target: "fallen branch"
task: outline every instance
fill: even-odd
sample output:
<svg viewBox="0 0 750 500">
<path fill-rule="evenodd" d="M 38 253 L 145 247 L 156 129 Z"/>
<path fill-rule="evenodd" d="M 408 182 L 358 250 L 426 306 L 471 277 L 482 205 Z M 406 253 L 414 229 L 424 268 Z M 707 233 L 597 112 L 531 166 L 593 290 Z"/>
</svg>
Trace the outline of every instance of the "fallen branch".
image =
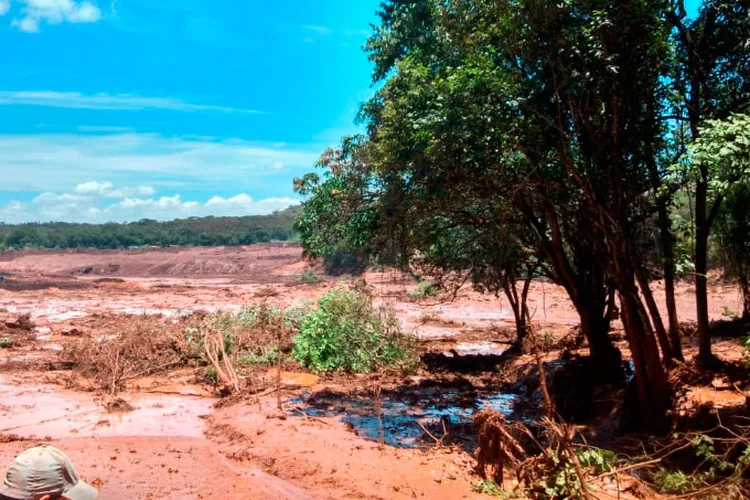
<svg viewBox="0 0 750 500">
<path fill-rule="evenodd" d="M 309 415 L 300 408 L 298 407 L 292 407 L 291 410 L 306 419 L 315 421 L 319 423 L 323 424 L 327 426 L 330 426 L 331 424 L 323 420 L 316 417 L 313 417 Z"/>
</svg>

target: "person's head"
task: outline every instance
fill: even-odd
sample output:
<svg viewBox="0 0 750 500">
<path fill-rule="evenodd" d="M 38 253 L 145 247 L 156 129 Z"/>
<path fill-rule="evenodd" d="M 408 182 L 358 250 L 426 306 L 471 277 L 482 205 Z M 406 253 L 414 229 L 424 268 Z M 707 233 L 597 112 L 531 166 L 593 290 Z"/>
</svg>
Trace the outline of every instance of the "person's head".
<svg viewBox="0 0 750 500">
<path fill-rule="evenodd" d="M 8 498 L 14 500 L 95 500 L 98 496 L 97 490 L 80 480 L 69 458 L 62 451 L 50 446 L 41 446 L 27 449 L 13 461 L 8 470 L 0 492 L 0 498 Z"/>
</svg>

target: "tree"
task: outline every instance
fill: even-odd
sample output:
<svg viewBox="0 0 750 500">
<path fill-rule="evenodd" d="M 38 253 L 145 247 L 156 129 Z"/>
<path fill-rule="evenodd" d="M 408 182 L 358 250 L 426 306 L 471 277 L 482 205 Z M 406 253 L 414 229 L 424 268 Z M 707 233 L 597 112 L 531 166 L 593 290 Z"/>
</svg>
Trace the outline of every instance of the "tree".
<svg viewBox="0 0 750 500">
<path fill-rule="evenodd" d="M 704 222 L 705 230 L 710 232 L 720 213 L 723 201 L 729 196 L 732 204 L 729 208 L 729 213 L 721 225 L 720 238 L 730 258 L 730 270 L 739 278 L 743 291 L 747 290 L 747 275 L 744 271 L 746 236 L 741 233 L 744 229 L 746 208 L 741 205 L 746 199 L 746 186 L 737 183 L 750 180 L 750 116 L 741 114 L 732 114 L 728 120 L 708 120 L 699 131 L 699 137 L 692 145 L 684 160 L 676 166 L 676 170 L 685 179 L 695 185 L 702 184 L 706 185 L 706 200 L 711 209 Z M 702 335 L 700 339 L 700 348 L 704 361 L 710 354 L 710 335 Z"/>
<path fill-rule="evenodd" d="M 478 285 L 517 282 L 526 262 L 564 287 L 581 318 L 581 325 L 603 374 L 620 360 L 607 335 L 615 293 L 619 298 L 623 322 L 634 363 L 641 410 L 647 425 L 660 427 L 670 400 L 664 365 L 681 356 L 674 290 L 676 247 L 670 212 L 679 183 L 670 166 L 680 157 L 682 166 L 694 166 L 697 292 L 702 357 L 710 353 L 705 282 L 706 253 L 713 211 L 722 201 L 711 193 L 715 174 L 711 154 L 701 160 L 703 124 L 709 118 L 724 119 L 750 102 L 747 49 L 748 2 L 706 2 L 695 21 L 688 18 L 682 1 L 567 0 L 553 4 L 542 0 L 499 1 L 495 0 L 391 0 L 384 3 L 378 25 L 367 46 L 380 90 L 361 110 L 368 134 L 359 146 L 355 181 L 337 174 L 318 185 L 329 199 L 317 199 L 302 211 L 326 209 L 309 222 L 310 235 L 327 234 L 326 240 L 380 246 L 387 240 L 396 254 L 410 261 L 419 260 L 448 272 L 467 271 Z M 642 237 L 656 224 L 667 290 L 668 332 L 650 288 Z M 340 190 L 346 203 L 337 206 L 330 197 Z M 695 142 L 691 153 L 684 155 L 687 142 Z"/>
<path fill-rule="evenodd" d="M 750 2 L 746 0 L 710 0 L 703 3 L 698 17 L 694 20 L 688 17 L 684 0 L 675 0 L 670 8 L 665 11 L 665 17 L 674 29 L 676 42 L 676 64 L 671 76 L 674 90 L 675 112 L 671 118 L 688 123 L 692 142 L 699 139 L 703 122 L 709 119 L 726 119 L 733 112 L 746 111 L 750 105 L 750 36 Z M 699 175 L 695 176 L 695 212 L 694 217 L 695 249 L 694 253 L 698 331 L 700 342 L 699 360 L 705 364 L 711 364 L 715 359 L 712 354 L 708 309 L 707 280 L 708 242 L 713 221 L 711 214 L 717 213 L 721 206 L 722 198 L 714 198 L 712 205 L 709 200 L 710 181 L 709 172 L 705 165 L 698 165 Z"/>
<path fill-rule="evenodd" d="M 743 299 L 743 319 L 750 319 L 750 186 L 744 183 L 733 186 L 727 193 L 725 205 L 716 222 L 716 232 L 721 245 L 721 255 L 727 275 L 738 280 Z"/>
<path fill-rule="evenodd" d="M 653 118 L 661 107 L 658 91 L 668 44 L 668 33 L 654 5 L 640 2 L 566 2 L 550 7 L 548 2 L 528 0 L 519 3 L 473 2 L 431 3 L 434 23 L 443 23 L 432 36 L 406 38 L 405 47 L 415 44 L 395 66 L 396 72 L 381 94 L 387 105 L 372 118 L 379 128 L 372 140 L 388 145 L 410 125 L 421 139 L 421 123 L 436 123 L 435 130 L 449 130 L 455 137 L 442 136 L 437 149 L 452 148 L 441 162 L 420 165 L 411 160 L 408 177 L 442 168 L 443 186 L 462 176 L 480 179 L 487 185 L 487 178 L 467 169 L 467 164 L 487 169 L 485 161 L 466 161 L 483 149 L 498 180 L 488 185 L 496 194 L 506 192 L 537 238 L 540 248 L 574 303 L 586 313 L 590 299 L 577 283 L 578 279 L 594 281 L 599 289 L 615 288 L 620 298 L 623 319 L 636 366 L 636 374 L 643 410 L 653 425 L 662 418 L 668 401 L 666 382 L 652 325 L 638 291 L 635 235 L 651 209 L 647 196 L 650 186 L 647 163 L 660 146 L 663 132 Z M 577 275 L 570 264 L 570 247 L 584 240 L 589 248 L 578 248 L 602 269 Z M 425 84 L 439 88 L 438 97 L 432 98 L 414 90 L 416 83 L 397 85 L 403 74 L 426 75 Z M 424 104 L 437 110 L 450 105 L 447 118 L 431 120 L 415 112 Z M 388 107 L 389 93 L 403 88 L 404 99 Z M 459 49 L 447 49 L 447 57 L 440 58 L 446 38 Z M 422 67 L 411 68 L 413 54 Z M 404 116 L 401 125 L 392 116 Z M 382 127 L 390 119 L 395 126 Z"/>
</svg>

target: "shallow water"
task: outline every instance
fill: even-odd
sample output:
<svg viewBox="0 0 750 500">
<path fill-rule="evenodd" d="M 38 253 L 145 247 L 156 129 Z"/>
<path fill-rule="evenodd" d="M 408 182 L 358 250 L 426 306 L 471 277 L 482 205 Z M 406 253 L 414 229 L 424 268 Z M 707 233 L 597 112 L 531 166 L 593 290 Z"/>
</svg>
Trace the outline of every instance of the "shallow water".
<svg viewBox="0 0 750 500">
<path fill-rule="evenodd" d="M 454 349 L 460 356 L 471 355 L 477 355 L 486 356 L 491 355 L 498 356 L 503 354 L 506 349 L 506 345 L 493 342 L 475 342 L 471 343 L 467 342 L 458 342 Z M 453 356 L 452 352 L 447 354 Z"/>
<path fill-rule="evenodd" d="M 402 395 L 383 395 L 381 403 L 381 416 L 384 442 L 388 445 L 401 448 L 411 448 L 423 446 L 429 441 L 424 441 L 425 433 L 420 424 L 438 437 L 442 436 L 441 421 L 452 427 L 466 425 L 469 433 L 474 414 L 483 409 L 492 409 L 509 416 L 513 413 L 513 406 L 518 397 L 512 394 L 486 393 L 465 393 L 454 390 L 442 390 L 438 388 L 418 389 L 413 393 Z M 324 394 L 310 397 L 293 398 L 290 402 L 300 407 L 308 416 L 321 417 L 340 417 L 343 422 L 349 425 L 356 434 L 368 440 L 381 441 L 380 426 L 374 403 L 371 397 Z"/>
<path fill-rule="evenodd" d="M 16 383 L 0 375 L 0 432 L 27 437 L 49 437 L 54 439 L 81 436 L 121 437 L 128 436 L 140 436 L 159 437 L 170 436 L 203 437 L 204 423 L 200 417 L 210 412 L 211 402 L 205 399 L 173 395 L 141 394 L 122 395 L 136 409 L 126 413 L 107 413 L 92 395 L 69 392 L 53 385 Z"/>
</svg>

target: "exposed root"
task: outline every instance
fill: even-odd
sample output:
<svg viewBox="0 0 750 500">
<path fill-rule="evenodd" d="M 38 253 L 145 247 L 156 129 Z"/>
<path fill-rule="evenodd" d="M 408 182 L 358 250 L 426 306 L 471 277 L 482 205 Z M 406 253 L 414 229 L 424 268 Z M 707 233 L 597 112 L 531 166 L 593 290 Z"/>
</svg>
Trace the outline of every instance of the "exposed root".
<svg viewBox="0 0 750 500">
<path fill-rule="evenodd" d="M 503 484 L 504 469 L 509 466 L 517 469 L 529 458 L 517 435 L 523 428 L 523 424 L 507 424 L 503 415 L 497 411 L 489 410 L 483 410 L 475 416 L 474 421 L 478 431 L 478 446 L 475 453 L 478 464 L 478 472 L 483 479 L 492 479 L 499 485 Z"/>
<path fill-rule="evenodd" d="M 207 358 L 215 370 L 219 380 L 228 388 L 230 393 L 240 393 L 242 387 L 231 358 L 227 354 L 224 343 L 224 332 L 218 329 L 213 331 L 209 330 L 204 333 L 204 339 L 205 353 Z"/>
</svg>

